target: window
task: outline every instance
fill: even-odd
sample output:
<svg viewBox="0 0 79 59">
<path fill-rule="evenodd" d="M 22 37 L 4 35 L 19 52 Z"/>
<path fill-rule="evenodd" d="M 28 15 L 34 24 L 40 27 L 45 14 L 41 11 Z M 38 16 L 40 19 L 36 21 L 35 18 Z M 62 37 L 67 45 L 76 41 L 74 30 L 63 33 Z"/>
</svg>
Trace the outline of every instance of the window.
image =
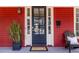
<svg viewBox="0 0 79 59">
<path fill-rule="evenodd" d="M 38 8 L 34 8 L 34 16 L 39 16 L 39 9 Z"/>
<path fill-rule="evenodd" d="M 48 16 L 51 16 L 51 8 L 48 8 Z"/>
<path fill-rule="evenodd" d="M 48 34 L 51 34 L 51 8 L 48 8 Z"/>
<path fill-rule="evenodd" d="M 30 16 L 30 8 L 27 8 L 27 16 Z"/>
<path fill-rule="evenodd" d="M 40 16 L 44 16 L 44 8 L 40 8 Z"/>
<path fill-rule="evenodd" d="M 30 8 L 27 8 L 27 34 L 30 34 Z"/>
<path fill-rule="evenodd" d="M 76 8 L 76 36 L 79 36 L 79 8 Z"/>
</svg>

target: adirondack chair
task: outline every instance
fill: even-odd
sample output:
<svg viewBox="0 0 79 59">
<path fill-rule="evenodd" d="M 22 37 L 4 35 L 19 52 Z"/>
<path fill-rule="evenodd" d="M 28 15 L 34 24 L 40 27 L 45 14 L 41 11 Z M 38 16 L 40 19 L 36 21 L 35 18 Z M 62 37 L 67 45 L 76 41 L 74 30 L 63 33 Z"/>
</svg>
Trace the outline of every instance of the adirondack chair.
<svg viewBox="0 0 79 59">
<path fill-rule="evenodd" d="M 68 39 L 67 37 L 75 37 L 74 33 L 70 31 L 65 31 L 64 34 L 66 43 L 65 48 L 68 48 L 69 49 L 69 53 L 71 53 L 71 49 L 75 48 L 79 48 L 79 44 L 71 44 L 71 43 Z"/>
</svg>

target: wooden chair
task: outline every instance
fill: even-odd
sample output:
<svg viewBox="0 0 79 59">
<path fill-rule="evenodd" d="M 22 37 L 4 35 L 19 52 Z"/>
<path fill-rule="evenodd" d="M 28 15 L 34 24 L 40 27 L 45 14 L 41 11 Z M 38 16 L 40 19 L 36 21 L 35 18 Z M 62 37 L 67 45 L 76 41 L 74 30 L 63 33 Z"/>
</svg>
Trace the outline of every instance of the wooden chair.
<svg viewBox="0 0 79 59">
<path fill-rule="evenodd" d="M 65 31 L 64 34 L 66 43 L 65 48 L 68 48 L 69 49 L 69 53 L 71 53 L 71 49 L 75 48 L 79 48 L 79 44 L 70 44 L 70 42 L 67 37 L 70 36 L 71 37 L 75 37 L 74 33 L 70 31 Z"/>
</svg>

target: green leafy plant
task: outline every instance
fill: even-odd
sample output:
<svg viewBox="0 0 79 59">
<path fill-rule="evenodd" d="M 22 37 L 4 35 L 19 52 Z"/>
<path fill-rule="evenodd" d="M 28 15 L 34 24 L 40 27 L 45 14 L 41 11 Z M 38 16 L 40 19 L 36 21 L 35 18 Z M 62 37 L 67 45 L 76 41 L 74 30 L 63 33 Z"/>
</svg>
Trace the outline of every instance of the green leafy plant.
<svg viewBox="0 0 79 59">
<path fill-rule="evenodd" d="M 10 36 L 10 38 L 14 41 L 12 42 L 19 43 L 20 43 L 21 39 L 21 29 L 20 24 L 19 24 L 14 21 L 11 25 L 9 30 Z"/>
</svg>

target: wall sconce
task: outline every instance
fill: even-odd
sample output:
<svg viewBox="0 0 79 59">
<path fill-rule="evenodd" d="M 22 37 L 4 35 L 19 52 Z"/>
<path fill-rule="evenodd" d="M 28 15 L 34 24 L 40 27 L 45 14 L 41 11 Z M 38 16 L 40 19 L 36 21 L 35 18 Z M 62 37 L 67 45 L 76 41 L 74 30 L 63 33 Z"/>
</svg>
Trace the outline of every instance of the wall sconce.
<svg viewBox="0 0 79 59">
<path fill-rule="evenodd" d="M 21 14 L 22 13 L 22 9 L 19 7 L 17 11 L 18 14 Z"/>
<path fill-rule="evenodd" d="M 59 20 L 56 21 L 56 26 L 59 27 L 60 27 L 61 23 L 61 21 Z"/>
</svg>

